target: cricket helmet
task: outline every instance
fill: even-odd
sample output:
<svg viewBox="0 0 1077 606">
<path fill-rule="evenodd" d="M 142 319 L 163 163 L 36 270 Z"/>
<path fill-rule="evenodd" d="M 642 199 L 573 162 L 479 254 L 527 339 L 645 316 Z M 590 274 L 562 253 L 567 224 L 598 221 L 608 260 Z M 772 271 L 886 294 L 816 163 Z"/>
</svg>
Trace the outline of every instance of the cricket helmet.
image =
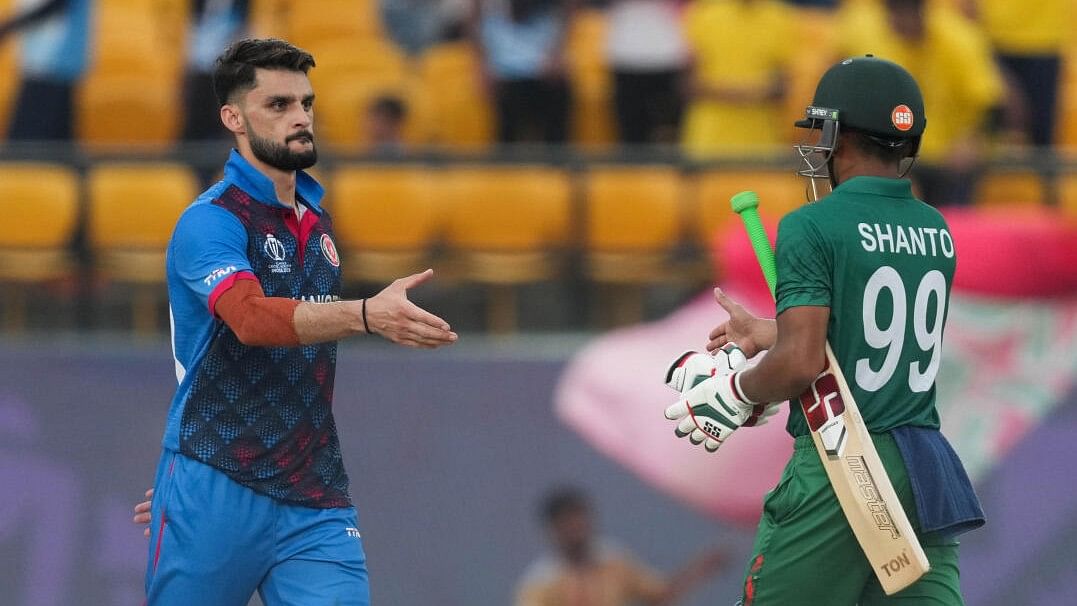
<svg viewBox="0 0 1077 606">
<path fill-rule="evenodd" d="M 869 55 L 861 57 L 848 58 L 830 67 L 820 79 L 811 105 L 806 108 L 805 118 L 795 123 L 797 127 L 822 131 L 815 143 L 795 146 L 804 163 L 798 174 L 812 178 L 830 177 L 829 163 L 841 129 L 852 129 L 865 133 L 876 143 L 885 147 L 896 148 L 911 143 L 909 157 L 915 157 L 926 125 L 923 99 L 919 86 L 909 72 L 895 63 Z"/>
</svg>

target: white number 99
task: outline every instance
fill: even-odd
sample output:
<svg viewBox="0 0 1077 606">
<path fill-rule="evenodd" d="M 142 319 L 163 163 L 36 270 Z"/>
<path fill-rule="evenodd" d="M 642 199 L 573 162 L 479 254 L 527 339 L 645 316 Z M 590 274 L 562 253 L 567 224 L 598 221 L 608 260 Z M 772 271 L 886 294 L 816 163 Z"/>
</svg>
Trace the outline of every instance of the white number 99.
<svg viewBox="0 0 1077 606">
<path fill-rule="evenodd" d="M 867 344 L 873 348 L 887 350 L 882 364 L 878 370 L 872 369 L 870 359 L 862 358 L 857 360 L 855 370 L 856 383 L 865 391 L 875 392 L 888 383 L 896 370 L 901 357 L 905 337 L 907 314 L 906 290 L 899 274 L 893 267 L 883 266 L 874 272 L 865 286 L 863 312 L 864 337 Z M 931 358 L 925 369 L 921 370 L 919 362 L 912 362 L 909 368 L 908 383 L 912 392 L 924 392 L 931 388 L 939 368 L 945 303 L 946 285 L 945 278 L 939 270 L 932 270 L 925 275 L 918 286 L 913 309 L 913 331 L 920 349 L 931 354 Z M 878 326 L 876 310 L 878 302 L 883 290 L 887 290 L 893 302 L 893 313 L 889 325 L 884 328 Z M 936 301 L 934 321 L 929 329 L 927 316 L 932 295 Z"/>
</svg>

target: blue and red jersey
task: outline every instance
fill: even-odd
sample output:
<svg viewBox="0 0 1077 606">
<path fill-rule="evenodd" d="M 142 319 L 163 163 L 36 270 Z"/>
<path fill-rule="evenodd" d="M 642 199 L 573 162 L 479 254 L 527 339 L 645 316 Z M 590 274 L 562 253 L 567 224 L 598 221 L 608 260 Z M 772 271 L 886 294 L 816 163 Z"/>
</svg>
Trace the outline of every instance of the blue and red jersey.
<svg viewBox="0 0 1077 606">
<path fill-rule="evenodd" d="M 307 209 L 299 220 L 294 209 L 279 202 L 272 182 L 234 150 L 225 167 L 224 178 L 202 194 L 180 217 L 167 252 L 167 277 L 178 388 L 169 411 L 163 446 L 211 466 L 253 490 L 285 502 L 319 508 L 351 506 L 348 485 L 331 408 L 336 360 L 336 342 L 296 347 L 257 347 L 244 345 L 214 311 L 217 299 L 237 280 L 258 280 L 266 296 L 318 302 L 339 300 L 341 277 L 330 217 L 319 205 L 325 190 L 310 176 L 299 170 L 296 181 L 297 202 Z"/>
</svg>

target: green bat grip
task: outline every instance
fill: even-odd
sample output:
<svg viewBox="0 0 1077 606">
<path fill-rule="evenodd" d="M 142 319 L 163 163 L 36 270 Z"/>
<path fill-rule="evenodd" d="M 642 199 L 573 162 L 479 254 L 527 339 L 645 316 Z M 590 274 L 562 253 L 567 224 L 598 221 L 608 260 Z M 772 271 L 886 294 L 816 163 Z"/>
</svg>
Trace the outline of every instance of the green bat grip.
<svg viewBox="0 0 1077 606">
<path fill-rule="evenodd" d="M 773 250 L 757 209 L 759 202 L 758 195 L 752 191 L 743 191 L 731 197 L 731 207 L 741 218 L 744 224 L 752 246 L 772 295 L 775 295 L 776 283 L 776 264 Z"/>
</svg>

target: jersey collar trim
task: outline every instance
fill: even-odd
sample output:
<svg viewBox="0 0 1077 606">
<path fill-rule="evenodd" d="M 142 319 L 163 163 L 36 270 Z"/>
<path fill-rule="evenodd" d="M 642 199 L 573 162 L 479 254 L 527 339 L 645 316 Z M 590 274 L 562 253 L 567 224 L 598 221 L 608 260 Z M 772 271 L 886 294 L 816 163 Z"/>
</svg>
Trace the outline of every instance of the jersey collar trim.
<svg viewBox="0 0 1077 606">
<path fill-rule="evenodd" d="M 898 198 L 912 198 L 911 182 L 907 179 L 902 179 L 868 176 L 857 176 L 842 183 L 833 191 L 846 193 L 861 194 Z"/>
<path fill-rule="evenodd" d="M 224 180 L 239 187 L 260 202 L 270 205 L 286 206 L 279 202 L 272 181 L 251 165 L 237 150 L 232 149 L 224 170 Z M 324 195 L 324 189 L 314 178 L 304 171 L 300 170 L 296 172 L 296 190 L 297 196 L 309 208 L 321 215 L 320 203 Z"/>
</svg>

